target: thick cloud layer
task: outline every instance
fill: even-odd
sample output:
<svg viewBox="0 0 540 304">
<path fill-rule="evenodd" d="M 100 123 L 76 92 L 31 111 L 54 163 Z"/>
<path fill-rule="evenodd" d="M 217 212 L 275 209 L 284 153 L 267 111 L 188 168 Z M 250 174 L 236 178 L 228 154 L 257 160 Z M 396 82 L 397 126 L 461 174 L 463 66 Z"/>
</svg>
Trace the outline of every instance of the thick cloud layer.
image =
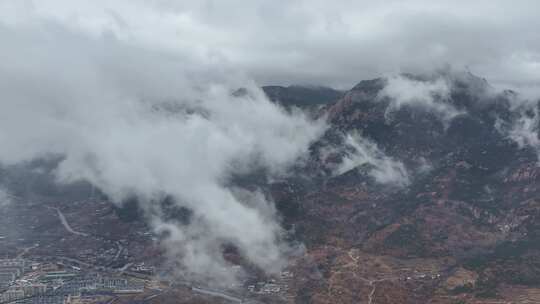
<svg viewBox="0 0 540 304">
<path fill-rule="evenodd" d="M 289 114 L 269 101 L 255 85 L 234 72 L 184 53 L 173 53 L 124 42 L 109 36 L 94 37 L 56 23 L 43 22 L 34 24 L 0 26 L 0 39 L 4 42 L 0 52 L 0 107 L 0 164 L 9 165 L 44 157 L 63 157 L 55 173 L 62 183 L 86 180 L 98 187 L 116 202 L 135 196 L 140 199 L 157 232 L 167 235 L 165 242 L 172 257 L 182 262 L 185 273 L 197 278 L 213 278 L 223 283 L 231 279 L 231 266 L 222 259 L 220 245 L 233 244 L 252 263 L 267 271 L 277 270 L 283 262 L 280 229 L 276 222 L 272 205 L 260 194 L 239 191 L 229 187 L 231 175 L 244 173 L 257 168 L 265 168 L 272 174 L 286 174 L 287 167 L 301 158 L 310 144 L 324 129 L 324 124 L 312 122 L 300 113 Z M 166 196 L 173 196 L 175 204 L 189 209 L 193 212 L 189 225 L 162 219 L 155 204 Z M 239 87 L 247 87 L 252 94 L 243 97 L 233 96 L 232 92 Z"/>
<path fill-rule="evenodd" d="M 403 1 L 339 0 L 335 1 L 299 0 L 280 2 L 267 0 L 247 1 L 236 0 L 220 1 L 121 0 L 117 1 L 62 0 L 8 1 L 0 2 L 0 19 L 13 24 L 27 19 L 48 18 L 97 34 L 108 32 L 120 38 L 158 47 L 162 49 L 187 50 L 196 56 L 207 56 L 224 60 L 248 73 L 262 84 L 328 84 L 348 88 L 357 81 L 399 71 L 414 72 L 428 70 L 448 63 L 459 68 L 469 68 L 473 73 L 486 77 L 491 83 L 505 87 L 515 86 L 537 92 L 540 79 L 540 40 L 538 35 L 540 2 L 531 0 L 509 2 L 501 0 L 458 1 L 437 1 L 423 0 Z"/>
</svg>

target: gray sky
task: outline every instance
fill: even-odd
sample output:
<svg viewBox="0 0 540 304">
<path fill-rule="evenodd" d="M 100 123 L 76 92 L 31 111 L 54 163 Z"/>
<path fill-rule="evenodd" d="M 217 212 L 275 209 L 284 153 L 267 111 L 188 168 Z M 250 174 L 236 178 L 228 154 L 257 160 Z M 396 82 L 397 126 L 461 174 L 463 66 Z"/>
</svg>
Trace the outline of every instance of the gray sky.
<svg viewBox="0 0 540 304">
<path fill-rule="evenodd" d="M 412 1 L 306 0 L 276 1 L 272 0 L 140 1 L 75 1 L 71 0 L 9 1 L 0 1 L 0 21 L 6 24 L 51 22 L 95 35 L 113 35 L 122 40 L 137 45 L 144 45 L 161 51 L 187 53 L 205 62 L 229 66 L 262 84 L 326 84 L 346 88 L 362 79 L 400 71 L 422 71 L 449 64 L 457 68 L 469 68 L 473 73 L 486 77 L 492 84 L 504 86 L 525 86 L 529 91 L 540 84 L 540 17 L 540 2 L 532 0 L 504 1 L 443 1 L 421 0 Z"/>
</svg>

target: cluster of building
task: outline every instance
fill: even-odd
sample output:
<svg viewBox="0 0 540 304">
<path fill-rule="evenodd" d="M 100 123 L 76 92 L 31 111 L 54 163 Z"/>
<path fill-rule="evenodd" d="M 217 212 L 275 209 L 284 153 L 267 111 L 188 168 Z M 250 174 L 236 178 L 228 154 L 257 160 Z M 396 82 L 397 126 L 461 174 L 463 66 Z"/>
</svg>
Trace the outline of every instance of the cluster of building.
<svg viewBox="0 0 540 304">
<path fill-rule="evenodd" d="M 270 279 L 269 281 L 259 282 L 253 285 L 249 285 L 247 288 L 249 292 L 257 294 L 281 294 L 285 295 L 289 289 L 289 283 L 293 277 L 293 273 L 289 271 L 283 271 L 278 278 L 274 279 Z"/>
<path fill-rule="evenodd" d="M 152 275 L 155 271 L 155 267 L 151 266 L 147 266 L 144 262 L 142 262 L 132 266 L 130 269 L 132 271 L 139 272 L 139 273 Z"/>
<path fill-rule="evenodd" d="M 37 304 L 62 304 L 81 303 L 81 299 L 87 296 L 97 296 L 133 293 L 140 293 L 144 292 L 145 285 L 144 281 L 113 275 L 104 275 L 100 273 L 81 271 L 80 269 L 53 267 L 49 264 L 42 264 L 20 259 L 12 259 L 10 260 L 0 260 L 0 303 Z"/>
<path fill-rule="evenodd" d="M 28 271 L 31 265 L 27 261 L 23 259 L 0 259 L 0 290 L 3 290 L 11 285 L 25 273 Z"/>
</svg>

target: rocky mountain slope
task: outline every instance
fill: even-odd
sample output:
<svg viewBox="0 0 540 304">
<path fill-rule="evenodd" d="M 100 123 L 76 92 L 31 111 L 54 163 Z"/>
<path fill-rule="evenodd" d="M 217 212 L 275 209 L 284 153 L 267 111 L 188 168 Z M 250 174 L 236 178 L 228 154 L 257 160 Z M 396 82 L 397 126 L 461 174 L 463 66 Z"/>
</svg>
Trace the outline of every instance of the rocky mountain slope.
<svg viewBox="0 0 540 304">
<path fill-rule="evenodd" d="M 407 75 L 362 81 L 339 99 L 323 108 L 318 115 L 327 117 L 330 127 L 324 137 L 312 147 L 312 157 L 302 170 L 312 179 L 294 179 L 272 185 L 274 197 L 286 223 L 307 246 L 307 254 L 303 264 L 297 270 L 304 279 L 296 282 L 295 303 L 508 303 L 530 303 L 517 300 L 540 302 L 540 194 L 537 149 L 538 133 L 537 102 L 520 100 L 513 91 L 496 92 L 486 81 L 468 73 L 442 73 L 422 77 Z"/>
</svg>

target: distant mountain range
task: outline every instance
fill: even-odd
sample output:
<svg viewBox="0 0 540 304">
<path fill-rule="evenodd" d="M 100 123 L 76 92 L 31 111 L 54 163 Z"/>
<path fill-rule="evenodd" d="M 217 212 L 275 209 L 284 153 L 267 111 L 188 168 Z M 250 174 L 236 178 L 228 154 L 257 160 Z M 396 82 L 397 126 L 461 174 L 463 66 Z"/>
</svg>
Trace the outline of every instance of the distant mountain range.
<svg viewBox="0 0 540 304">
<path fill-rule="evenodd" d="M 263 86 L 262 89 L 269 98 L 271 100 L 279 103 L 285 106 L 310 107 L 326 104 L 335 101 L 343 96 L 344 92 L 327 87 L 317 86 L 305 86 L 294 85 L 286 87 L 280 86 Z"/>
</svg>

